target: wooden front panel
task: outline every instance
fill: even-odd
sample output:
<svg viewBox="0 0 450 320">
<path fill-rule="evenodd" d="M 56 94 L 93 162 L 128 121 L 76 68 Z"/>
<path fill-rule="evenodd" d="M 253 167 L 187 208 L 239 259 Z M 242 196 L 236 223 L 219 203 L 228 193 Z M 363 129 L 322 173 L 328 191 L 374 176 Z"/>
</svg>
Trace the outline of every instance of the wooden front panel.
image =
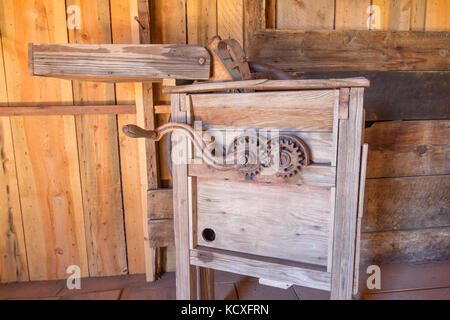
<svg viewBox="0 0 450 320">
<path fill-rule="evenodd" d="M 217 127 L 266 128 L 276 128 L 288 130 L 313 131 L 332 131 L 335 105 L 338 98 L 338 90 L 322 90 L 318 91 L 298 91 L 272 92 L 217 94 L 207 94 L 191 95 L 195 121 L 202 121 L 204 129 L 208 129 L 213 126 Z"/>
<path fill-rule="evenodd" d="M 198 245 L 264 256 L 320 265 L 327 265 L 329 227 L 331 207 L 331 193 L 330 188 L 307 185 L 269 185 L 232 181 L 228 182 L 197 178 L 197 206 L 198 226 L 197 239 Z M 215 234 L 215 241 L 205 241 L 203 230 L 212 229 Z"/>
</svg>

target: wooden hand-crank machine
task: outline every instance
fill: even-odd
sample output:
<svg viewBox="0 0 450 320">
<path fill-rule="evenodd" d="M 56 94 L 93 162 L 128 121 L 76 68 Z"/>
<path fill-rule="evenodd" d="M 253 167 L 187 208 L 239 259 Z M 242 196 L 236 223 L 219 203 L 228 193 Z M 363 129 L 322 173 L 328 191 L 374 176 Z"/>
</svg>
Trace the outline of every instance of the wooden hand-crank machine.
<svg viewBox="0 0 450 320">
<path fill-rule="evenodd" d="M 292 284 L 331 291 L 331 299 L 349 299 L 357 289 L 359 258 L 359 234 L 362 211 L 367 151 L 367 145 L 363 145 L 363 128 L 364 124 L 363 93 L 369 82 L 363 78 L 311 80 L 293 80 L 270 66 L 248 63 L 243 52 L 236 40 L 225 40 L 215 37 L 207 48 L 184 45 L 30 45 L 30 72 L 34 75 L 105 81 L 148 81 L 152 79 L 171 78 L 209 81 L 165 88 L 166 93 L 171 93 L 171 122 L 151 131 L 130 124 L 122 129 L 129 137 L 159 140 L 167 133 L 172 132 L 174 230 L 175 234 L 177 299 L 214 298 L 213 269 L 221 270 L 260 278 L 260 283 L 287 288 Z M 133 77 L 126 70 L 130 68 L 134 70 Z"/>
</svg>

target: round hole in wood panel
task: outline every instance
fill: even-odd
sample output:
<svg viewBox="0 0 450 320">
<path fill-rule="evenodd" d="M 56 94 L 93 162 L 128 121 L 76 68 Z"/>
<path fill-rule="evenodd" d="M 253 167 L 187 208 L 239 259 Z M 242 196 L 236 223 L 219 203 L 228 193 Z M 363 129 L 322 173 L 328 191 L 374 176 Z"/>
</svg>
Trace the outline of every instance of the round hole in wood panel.
<svg viewBox="0 0 450 320">
<path fill-rule="evenodd" d="M 209 228 L 205 228 L 202 232 L 202 236 L 205 241 L 210 242 L 214 241 L 216 237 L 215 231 L 214 230 Z"/>
</svg>

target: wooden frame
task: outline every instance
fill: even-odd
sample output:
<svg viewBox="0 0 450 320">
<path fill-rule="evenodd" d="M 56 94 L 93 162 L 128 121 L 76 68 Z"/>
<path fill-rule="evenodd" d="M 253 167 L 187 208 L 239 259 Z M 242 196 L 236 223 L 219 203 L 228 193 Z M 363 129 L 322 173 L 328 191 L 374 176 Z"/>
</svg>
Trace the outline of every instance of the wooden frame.
<svg viewBox="0 0 450 320">
<path fill-rule="evenodd" d="M 285 287 L 294 284 L 331 291 L 331 299 L 351 299 L 354 287 L 356 291 L 354 278 L 359 261 L 358 237 L 362 207 L 362 197 L 364 185 L 361 170 L 365 167 L 366 151 L 362 155 L 363 105 L 363 88 L 369 84 L 363 79 L 356 81 L 342 79 L 338 81 L 324 81 L 317 92 L 317 99 L 324 99 L 331 88 L 337 92 L 334 102 L 329 102 L 333 109 L 333 138 L 337 160 L 330 163 L 330 168 L 335 168 L 335 182 L 324 186 L 311 180 L 304 182 L 329 190 L 331 202 L 328 238 L 327 264 L 298 262 L 240 250 L 215 247 L 204 247 L 203 242 L 198 242 L 199 237 L 197 227 L 199 214 L 204 215 L 204 211 L 199 212 L 198 201 L 202 195 L 198 194 L 198 183 L 205 183 L 196 179 L 202 176 L 215 179 L 235 180 L 240 178 L 233 172 L 222 172 L 197 164 L 190 164 L 192 157 L 191 145 L 183 135 L 173 134 L 173 143 L 181 153 L 185 163 L 173 165 L 173 194 L 176 255 L 177 299 L 213 298 L 213 283 L 212 268 L 261 278 L 265 283 L 270 282 L 281 284 Z M 202 106 L 212 106 L 220 101 L 223 94 L 213 92 L 236 87 L 243 89 L 247 84 L 254 90 L 256 85 L 252 83 L 233 84 L 225 83 L 212 86 L 205 84 L 171 88 L 172 96 L 171 112 L 173 121 L 189 123 L 203 114 Z M 250 101 L 256 98 L 255 103 L 264 103 L 256 95 L 239 93 L 240 97 Z M 252 185 L 265 184 L 276 186 L 276 180 L 259 180 L 253 179 Z M 284 85 L 273 83 L 273 87 L 263 87 L 268 90 L 289 88 L 289 81 Z M 233 104 L 234 96 L 230 93 L 221 105 Z M 233 126 L 233 116 L 230 112 L 223 120 Z M 303 91 L 300 85 L 299 93 L 307 97 L 310 91 Z M 254 105 L 246 100 L 241 109 Z M 258 115 L 254 118 L 252 126 L 258 125 Z M 335 83 L 348 85 L 339 88 Z M 204 91 L 212 92 L 205 96 Z M 272 96 L 280 94 L 273 91 Z M 286 105 L 282 98 L 280 104 Z M 295 95 L 295 91 L 288 91 Z M 214 121 L 221 121 L 216 117 Z"/>
</svg>

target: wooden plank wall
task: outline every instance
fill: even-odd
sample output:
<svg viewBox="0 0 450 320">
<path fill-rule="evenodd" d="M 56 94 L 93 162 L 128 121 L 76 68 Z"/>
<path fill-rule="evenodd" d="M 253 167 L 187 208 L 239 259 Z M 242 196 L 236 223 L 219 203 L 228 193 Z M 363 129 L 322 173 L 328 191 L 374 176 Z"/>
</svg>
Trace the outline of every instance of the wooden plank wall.
<svg viewBox="0 0 450 320">
<path fill-rule="evenodd" d="M 67 265 L 78 264 L 84 277 L 130 273 L 150 273 L 174 269 L 174 248 L 161 249 L 161 253 L 145 250 L 143 224 L 147 208 L 146 188 L 171 187 L 171 177 L 165 162 L 164 141 L 154 147 L 126 138 L 119 129 L 126 123 L 158 125 L 168 122 L 170 97 L 162 94 L 162 84 L 111 84 L 85 83 L 30 77 L 27 73 L 27 42 L 56 43 L 147 43 L 185 43 L 205 45 L 208 39 L 216 34 L 237 39 L 247 48 L 251 34 L 262 27 L 302 29 L 321 29 L 449 30 L 450 7 L 447 0 L 148 0 L 46 0 L 26 1 L 2 0 L 0 4 L 1 58 L 0 65 L 0 106 L 125 104 L 137 104 L 137 114 L 14 116 L 0 118 L 0 155 L 3 166 L 0 172 L 0 187 L 8 193 L 0 192 L 0 282 L 64 278 Z M 449 187 L 448 144 L 446 140 L 449 128 L 448 115 L 418 118 L 416 110 L 411 110 L 413 117 L 403 110 L 390 119 L 385 109 L 382 120 L 398 120 L 373 123 L 366 131 L 366 141 L 370 144 L 366 204 L 363 228 L 363 261 L 411 261 L 449 258 L 448 239 L 450 224 L 448 220 Z M 81 8 L 81 29 L 68 30 L 66 26 L 66 10 L 72 4 Z M 379 18 L 368 24 L 370 4 L 379 7 Z M 156 114 L 156 123 L 145 117 L 144 111 Z M 148 167 L 142 160 L 145 154 L 159 159 L 150 158 Z"/>
<path fill-rule="evenodd" d="M 82 276 L 104 276 L 146 272 L 143 252 L 143 214 L 146 210 L 142 201 L 143 196 L 139 163 L 141 158 L 137 141 L 125 137 L 118 128 L 124 124 L 136 122 L 136 114 L 103 114 L 53 115 L 48 113 L 41 116 L 4 116 L 0 118 L 0 154 L 2 165 L 0 181 L 0 282 L 67 278 L 66 268 L 71 265 L 79 265 Z M 50 43 L 139 43 L 139 25 L 133 17 L 138 15 L 138 0 L 123 1 L 95 0 L 54 0 L 20 1 L 6 0 L 0 2 L 1 55 L 0 64 L 0 108 L 10 106 L 32 107 L 41 106 L 135 104 L 135 84 L 118 85 L 29 77 L 27 67 L 27 46 L 29 42 Z M 80 29 L 67 29 L 66 20 L 74 11 L 65 12 L 72 6 L 80 8 Z"/>
</svg>

